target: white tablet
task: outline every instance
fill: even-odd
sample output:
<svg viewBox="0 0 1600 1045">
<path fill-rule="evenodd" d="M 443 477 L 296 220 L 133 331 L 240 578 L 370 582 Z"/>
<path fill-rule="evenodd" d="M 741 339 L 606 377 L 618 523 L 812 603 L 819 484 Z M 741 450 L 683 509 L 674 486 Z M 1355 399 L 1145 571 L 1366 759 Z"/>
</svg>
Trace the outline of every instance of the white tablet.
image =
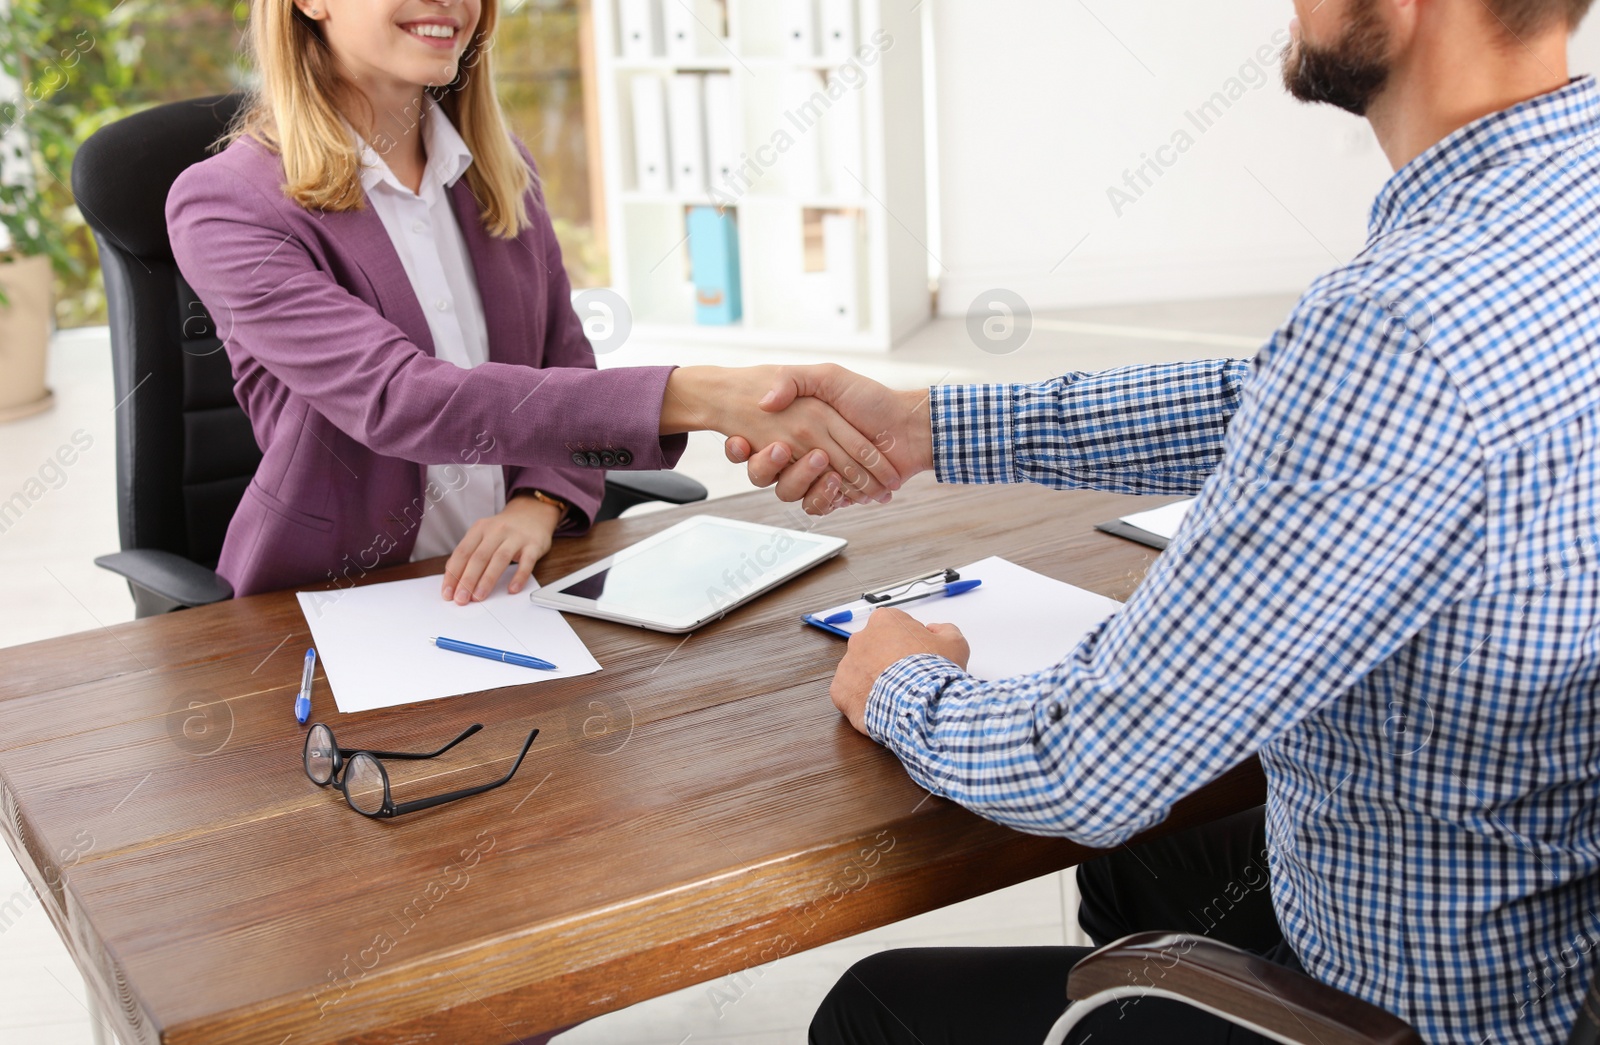
<svg viewBox="0 0 1600 1045">
<path fill-rule="evenodd" d="M 530 600 L 539 605 L 670 633 L 688 633 L 837 554 L 848 543 L 844 539 L 711 516 L 696 516 L 530 593 Z"/>
</svg>

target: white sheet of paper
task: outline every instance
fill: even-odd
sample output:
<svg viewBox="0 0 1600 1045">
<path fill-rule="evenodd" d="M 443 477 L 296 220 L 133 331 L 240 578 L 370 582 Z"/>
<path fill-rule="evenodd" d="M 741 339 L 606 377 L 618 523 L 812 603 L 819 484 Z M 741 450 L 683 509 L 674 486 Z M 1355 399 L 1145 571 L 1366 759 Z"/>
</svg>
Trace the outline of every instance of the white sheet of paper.
<svg viewBox="0 0 1600 1045">
<path fill-rule="evenodd" d="M 513 596 L 505 589 L 515 567 L 509 567 L 487 599 L 461 607 L 440 598 L 441 579 L 438 575 L 332 591 L 296 593 L 339 711 L 345 714 L 597 672 L 601 667 L 559 611 L 531 604 L 527 594 L 536 584 Z M 436 635 L 509 651 L 534 655 L 559 666 L 557 671 L 534 670 L 440 649 L 429 640 Z"/>
<path fill-rule="evenodd" d="M 1176 535 L 1188 511 L 1195 501 L 1191 498 L 1148 511 L 1131 514 L 1122 518 L 1123 522 L 1171 541 Z"/>
<path fill-rule="evenodd" d="M 982 579 L 982 586 L 955 597 L 933 597 L 899 607 L 924 624 L 951 623 L 960 627 L 972 650 L 968 673 L 987 681 L 1045 670 L 1064 659 L 1088 632 L 1122 606 L 1117 601 L 1031 571 L 997 556 L 958 568 L 962 579 Z M 866 608 L 866 604 L 858 599 L 814 614 L 823 618 L 841 610 Z M 852 634 L 866 626 L 868 615 L 858 614 L 855 620 L 836 626 Z"/>
</svg>

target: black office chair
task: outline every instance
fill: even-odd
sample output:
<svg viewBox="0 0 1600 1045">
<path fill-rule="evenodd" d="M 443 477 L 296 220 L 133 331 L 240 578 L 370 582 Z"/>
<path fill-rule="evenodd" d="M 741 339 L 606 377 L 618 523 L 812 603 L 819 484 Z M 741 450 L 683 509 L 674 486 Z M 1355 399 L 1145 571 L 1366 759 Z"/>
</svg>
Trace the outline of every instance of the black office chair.
<svg viewBox="0 0 1600 1045">
<path fill-rule="evenodd" d="M 98 245 L 107 294 L 116 399 L 117 495 L 121 551 L 95 559 L 97 564 L 127 578 L 139 618 L 232 598 L 231 586 L 214 572 L 228 524 L 261 459 L 249 422 L 233 395 L 230 364 L 210 318 L 176 267 L 167 233 L 164 205 L 171 186 L 183 169 L 208 157 L 244 99 L 237 93 L 158 106 L 102 128 L 80 146 L 72 171 L 73 191 Z M 703 500 L 708 493 L 700 483 L 673 472 L 609 472 L 597 523 L 648 500 L 680 504 Z"/>
<path fill-rule="evenodd" d="M 1162 997 L 1190 1004 L 1286 1045 L 1422 1045 L 1422 1039 L 1409 1024 L 1382 1009 L 1296 971 L 1216 941 L 1179 934 L 1148 932 L 1131 935 L 1097 950 L 1069 970 L 1066 992 L 1071 1004 L 1047 1038 L 1045 1045 L 1060 1045 L 1078 1022 L 1102 1005 L 1143 997 Z M 1600 985 L 1591 983 L 1566 1045 L 1597 1045 L 1600 1041 Z"/>
</svg>

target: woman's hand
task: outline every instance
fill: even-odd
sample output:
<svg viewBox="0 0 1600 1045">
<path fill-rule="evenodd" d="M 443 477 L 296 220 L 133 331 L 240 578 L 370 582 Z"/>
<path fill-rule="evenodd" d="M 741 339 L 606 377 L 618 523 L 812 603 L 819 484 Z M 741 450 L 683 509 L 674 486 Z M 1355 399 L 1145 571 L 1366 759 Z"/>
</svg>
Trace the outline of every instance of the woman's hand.
<svg viewBox="0 0 1600 1045">
<path fill-rule="evenodd" d="M 518 567 L 509 584 L 508 591 L 514 595 L 526 585 L 537 562 L 552 546 L 554 533 L 562 518 L 562 509 L 533 497 L 512 495 L 502 512 L 475 521 L 447 560 L 442 587 L 442 597 L 461 605 L 485 599 L 493 590 L 497 580 L 511 562 L 516 561 Z"/>
<path fill-rule="evenodd" d="M 659 428 L 662 434 L 710 429 L 728 436 L 742 436 L 747 446 L 768 448 L 780 443 L 790 459 L 810 459 L 810 451 L 820 451 L 838 479 L 834 486 L 845 499 L 858 503 L 870 500 L 887 501 L 891 491 L 900 488 L 901 476 L 892 462 L 872 441 L 821 399 L 790 396 L 781 406 L 772 402 L 784 370 L 771 365 L 745 368 L 687 367 L 675 370 L 668 379 Z"/>
<path fill-rule="evenodd" d="M 770 413 L 783 410 L 802 397 L 811 396 L 828 403 L 850 424 L 869 437 L 903 479 L 934 467 L 928 390 L 895 392 L 876 382 L 838 366 L 778 367 L 778 381 L 759 405 Z M 840 486 L 840 478 L 823 455 L 794 455 L 786 444 L 773 444 L 756 453 L 755 444 L 740 434 L 727 439 L 724 452 L 732 463 L 747 463 L 750 481 L 759 488 L 776 484 L 780 501 L 802 500 L 808 514 L 823 515 L 843 502 L 831 492 Z"/>
</svg>

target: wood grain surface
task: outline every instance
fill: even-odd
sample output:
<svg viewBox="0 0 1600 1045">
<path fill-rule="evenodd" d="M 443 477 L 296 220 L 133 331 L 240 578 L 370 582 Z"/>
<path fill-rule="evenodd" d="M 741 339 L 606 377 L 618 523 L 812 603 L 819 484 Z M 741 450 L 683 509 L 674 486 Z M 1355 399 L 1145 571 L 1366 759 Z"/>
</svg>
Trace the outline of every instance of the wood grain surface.
<svg viewBox="0 0 1600 1045">
<path fill-rule="evenodd" d="M 1159 500 L 1017 487 L 939 487 L 924 477 L 885 507 L 842 511 L 818 523 L 762 492 L 605 524 L 585 539 L 560 541 L 536 572 L 548 582 L 693 514 L 708 513 L 834 533 L 851 541 L 841 556 L 686 638 L 569 616 L 605 670 L 597 674 L 347 716 L 336 714 L 319 670 L 316 714 L 347 745 L 426 750 L 477 721 L 486 729 L 436 762 L 391 765 L 397 801 L 499 776 L 532 726 L 542 731 L 512 784 L 481 796 L 388 822 L 368 821 L 304 777 L 292 705 L 310 632 L 292 593 L 264 595 L 0 651 L 0 782 L 6 838 L 126 1045 L 510 1042 L 1072 865 L 1094 853 L 1063 840 L 1031 837 L 985 821 L 916 787 L 892 755 L 850 729 L 826 694 L 843 642 L 799 623 L 799 614 L 931 567 L 958 566 L 992 554 L 1115 598 L 1127 598 L 1155 555 L 1091 527 Z M 1154 834 L 1202 822 L 1261 802 L 1264 783 L 1251 761 L 1189 798 Z M 372 573 L 363 583 L 441 573 L 443 559 Z"/>
</svg>

